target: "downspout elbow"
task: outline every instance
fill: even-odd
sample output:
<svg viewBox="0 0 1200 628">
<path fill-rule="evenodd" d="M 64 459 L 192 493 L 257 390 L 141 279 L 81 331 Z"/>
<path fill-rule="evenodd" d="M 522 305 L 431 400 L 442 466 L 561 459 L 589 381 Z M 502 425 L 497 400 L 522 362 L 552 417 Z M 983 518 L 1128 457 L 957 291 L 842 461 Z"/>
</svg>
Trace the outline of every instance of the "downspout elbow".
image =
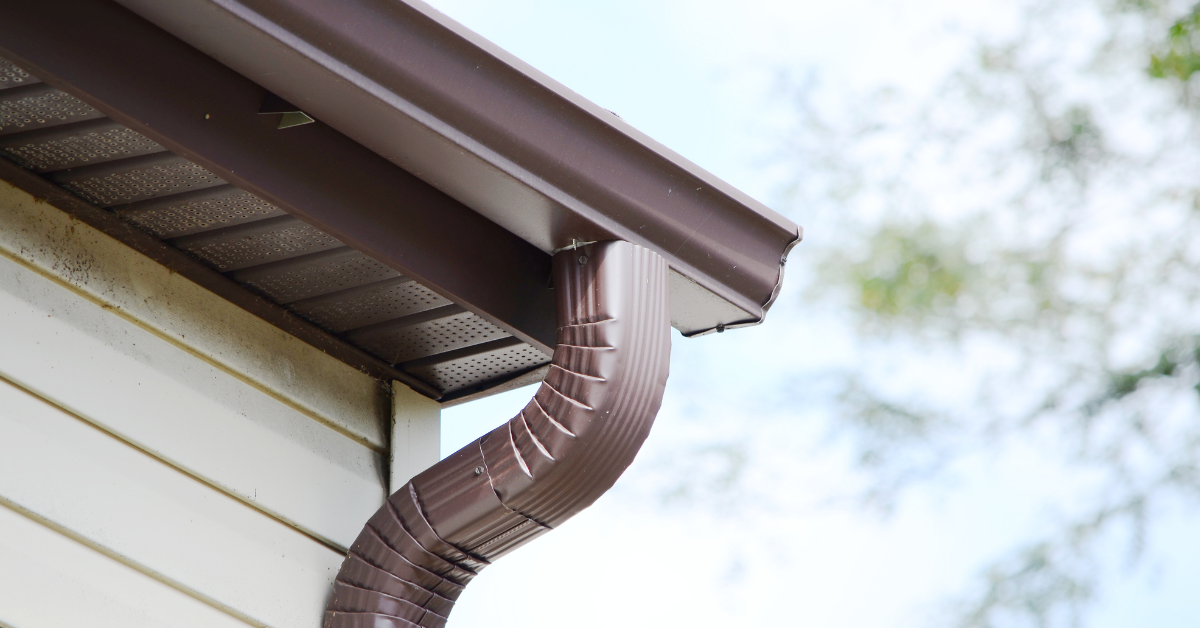
<svg viewBox="0 0 1200 628">
<path fill-rule="evenodd" d="M 485 566 L 578 513 L 607 491 L 632 461 L 647 436 L 660 405 L 668 373 L 670 341 L 668 265 L 654 252 L 628 242 L 612 241 L 559 252 L 552 260 L 558 312 L 558 341 L 549 370 L 535 396 L 517 416 L 423 472 L 390 497 L 365 526 L 340 569 L 326 613 L 325 628 L 441 628 L 464 586 Z"/>
</svg>

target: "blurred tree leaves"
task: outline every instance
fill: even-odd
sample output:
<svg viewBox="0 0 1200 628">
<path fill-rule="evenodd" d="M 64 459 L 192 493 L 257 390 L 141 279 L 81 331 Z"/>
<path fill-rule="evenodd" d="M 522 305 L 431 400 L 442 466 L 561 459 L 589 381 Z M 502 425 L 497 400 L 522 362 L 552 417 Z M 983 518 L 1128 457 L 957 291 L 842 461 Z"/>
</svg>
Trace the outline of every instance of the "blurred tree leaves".
<svg viewBox="0 0 1200 628">
<path fill-rule="evenodd" d="M 1190 13 L 1174 22 L 1170 27 L 1164 42 L 1159 51 L 1150 55 L 1149 74 L 1156 78 L 1173 78 L 1187 82 L 1196 71 L 1200 70 L 1200 8 L 1193 8 Z"/>
<path fill-rule="evenodd" d="M 964 592 L 947 624 L 978 628 L 1085 624 L 1088 604 L 1104 591 L 1100 555 L 1119 535 L 1132 556 L 1140 555 L 1163 503 L 1200 504 L 1200 271 L 1200 109 L 1189 86 L 1200 65 L 1200 7 L 1167 0 L 1026 2 L 1014 32 L 978 35 L 973 58 L 959 66 L 934 94 L 907 99 L 895 89 L 833 100 L 810 81 L 792 82 L 799 123 L 786 140 L 786 156 L 805 175 L 790 188 L 810 235 L 805 251 L 816 267 L 805 296 L 835 305 L 856 328 L 862 366 L 838 373 L 840 429 L 856 442 L 860 469 L 874 478 L 866 500 L 886 504 L 901 497 L 907 484 L 937 477 L 955 459 L 1011 441 L 1053 435 L 1065 465 L 1097 481 L 1098 489 L 1061 513 L 1055 528 L 995 562 Z M 896 373 L 923 371 L 898 385 Z"/>
<path fill-rule="evenodd" d="M 1043 445 L 1072 482 L 1026 540 L 989 564 L 929 625 L 980 628 L 1086 625 L 1092 604 L 1105 595 L 1115 552 L 1134 565 L 1153 543 L 1159 513 L 1181 505 L 1200 515 L 1200 126 L 1200 105 L 1193 96 L 1200 16 L 1191 0 L 1017 0 L 1015 26 L 970 35 L 971 45 L 939 85 L 926 94 L 888 86 L 869 93 L 838 91 L 838 77 L 788 76 L 782 98 L 794 126 L 779 134 L 780 159 L 791 175 L 785 190 L 807 240 L 793 255 L 783 299 L 798 298 L 811 312 L 837 320 L 853 346 L 819 373 L 805 372 L 811 347 L 796 345 L 794 372 L 771 382 L 780 397 L 742 377 L 723 410 L 697 414 L 720 417 L 725 431 L 708 423 L 655 468 L 655 493 L 677 508 L 705 504 L 740 518 L 796 506 L 805 487 L 792 462 L 818 449 L 805 450 L 800 418 L 829 417 L 829 441 L 863 479 L 853 495 L 801 503 L 864 504 L 886 512 L 908 496 L 910 486 L 954 478 L 957 463 L 974 456 Z M 781 397 L 793 410 L 770 417 Z M 773 313 L 772 333 L 779 333 L 783 312 Z M 718 392 L 704 389 L 697 397 L 710 404 Z M 753 430 L 737 419 L 753 416 Z"/>
<path fill-rule="evenodd" d="M 886 318 L 913 317 L 918 320 L 944 313 L 955 305 L 966 284 L 970 283 L 980 270 L 965 260 L 960 241 L 944 238 L 936 224 L 924 223 L 915 226 L 887 225 L 873 232 L 867 246 L 869 257 L 861 260 L 849 260 L 837 255 L 827 262 L 826 272 L 838 275 L 841 282 L 848 282 L 858 289 L 858 305 L 877 316 Z"/>
</svg>

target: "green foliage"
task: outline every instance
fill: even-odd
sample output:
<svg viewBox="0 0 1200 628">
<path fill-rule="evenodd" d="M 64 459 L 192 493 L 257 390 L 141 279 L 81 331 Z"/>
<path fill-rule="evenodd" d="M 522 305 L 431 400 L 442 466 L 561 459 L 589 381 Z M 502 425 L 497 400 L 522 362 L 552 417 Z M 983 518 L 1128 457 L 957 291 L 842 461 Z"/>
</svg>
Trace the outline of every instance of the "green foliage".
<svg viewBox="0 0 1200 628">
<path fill-rule="evenodd" d="M 882 331 L 953 337 L 968 329 L 977 328 L 1014 332 L 1019 328 L 1054 329 L 1063 316 L 1074 313 L 1062 294 L 1063 266 L 1062 251 L 1055 242 L 1033 247 L 997 247 L 986 219 L 967 226 L 951 226 L 926 220 L 909 224 L 891 222 L 867 229 L 859 254 L 831 251 L 820 267 L 818 293 L 845 288 L 852 297 L 852 307 L 864 331 L 871 333 Z"/>
<path fill-rule="evenodd" d="M 1193 369 L 1200 368 L 1200 337 L 1194 337 L 1160 353 L 1154 365 L 1148 368 L 1114 371 L 1109 376 L 1110 382 L 1103 395 L 1087 406 L 1087 411 L 1094 414 L 1102 409 L 1108 404 L 1122 400 L 1136 393 L 1144 386 L 1159 381 L 1182 377 L 1186 380 L 1189 368 Z M 1200 381 L 1192 387 L 1196 393 L 1200 395 Z"/>
<path fill-rule="evenodd" d="M 1173 78 L 1187 82 L 1200 68 L 1200 4 L 1191 13 L 1175 21 L 1168 30 L 1166 41 L 1160 46 L 1160 50 L 1151 54 L 1148 72 L 1154 78 Z"/>
<path fill-rule="evenodd" d="M 1103 485 L 1090 500 L 1072 494 L 1073 509 L 1049 531 L 989 567 L 946 625 L 983 627 L 1079 625 L 1104 582 L 1096 567 L 1115 530 L 1137 530 L 1129 546 L 1137 546 L 1147 519 L 1163 502 L 1200 503 L 1200 287 L 1200 178 L 1200 109 L 1189 97 L 1189 80 L 1200 68 L 1200 7 L 1183 7 L 1169 0 L 1046 1 L 1030 3 L 1015 36 L 979 43 L 978 56 L 959 67 L 943 88 L 905 117 L 871 104 L 849 114 L 841 136 L 823 119 L 808 144 L 846 152 L 805 158 L 806 172 L 828 167 L 831 244 L 824 250 L 810 244 L 806 252 L 822 259 L 810 295 L 839 295 L 840 316 L 854 322 L 860 367 L 846 369 L 836 400 L 843 432 L 853 434 L 859 466 L 877 482 L 866 490 L 869 501 L 885 503 L 908 482 L 928 479 L 972 452 L 1000 447 L 1007 438 L 1053 438 L 1063 466 Z M 1104 24 L 1102 36 L 1078 27 L 1086 23 Z"/>
<path fill-rule="evenodd" d="M 1046 166 L 1042 176 L 1047 179 L 1055 166 L 1068 169 L 1078 177 L 1084 176 L 1079 167 L 1103 157 L 1103 136 L 1100 128 L 1093 119 L 1091 111 L 1087 108 L 1078 104 L 1071 107 L 1061 115 L 1049 120 L 1047 135 L 1048 139 L 1045 158 Z"/>
<path fill-rule="evenodd" d="M 1148 369 L 1114 374 L 1107 397 L 1111 399 L 1118 399 L 1123 398 L 1137 391 L 1140 384 L 1147 380 L 1173 376 L 1177 370 L 1180 364 L 1171 356 L 1165 353 L 1160 356 L 1156 365 Z"/>
<path fill-rule="evenodd" d="M 954 304 L 975 269 L 965 261 L 960 248 L 940 241 L 937 227 L 926 222 L 911 229 L 895 225 L 886 226 L 873 233 L 868 244 L 868 258 L 849 265 L 845 270 L 858 294 L 858 302 L 866 310 L 883 317 L 922 316 L 943 312 Z"/>
<path fill-rule="evenodd" d="M 1075 564 L 1079 556 L 1065 556 L 1057 544 L 1042 541 L 1024 549 L 1010 560 L 989 569 L 985 575 L 986 588 L 980 603 L 968 608 L 961 624 L 963 628 L 993 628 L 1017 617 L 1034 617 L 1044 624 L 1059 616 L 1076 613 L 1079 606 L 1092 598 L 1095 593 L 1095 578 L 1082 574 Z"/>
</svg>

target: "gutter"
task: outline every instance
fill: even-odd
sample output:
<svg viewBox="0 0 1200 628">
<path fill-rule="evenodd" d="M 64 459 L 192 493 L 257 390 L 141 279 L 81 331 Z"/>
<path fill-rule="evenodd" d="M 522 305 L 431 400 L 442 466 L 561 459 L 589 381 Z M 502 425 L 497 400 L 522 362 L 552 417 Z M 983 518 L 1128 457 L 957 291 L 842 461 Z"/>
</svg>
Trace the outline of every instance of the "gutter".
<svg viewBox="0 0 1200 628">
<path fill-rule="evenodd" d="M 557 296 L 558 340 L 552 364 L 534 398 L 516 417 L 420 474 L 391 496 L 363 528 L 337 575 L 325 619 L 325 628 L 443 627 L 457 597 L 474 576 L 493 561 L 554 528 L 587 507 L 611 487 L 634 458 L 648 434 L 661 402 L 668 373 L 670 347 L 667 264 L 657 253 L 627 242 L 611 241 L 558 252 L 552 262 Z"/>
<path fill-rule="evenodd" d="M 782 278 L 783 260 L 802 232 L 795 224 L 506 52 L 418 0 L 117 0 L 120 4 L 303 110 L 307 114 L 411 173 L 547 254 L 576 241 L 626 240 L 655 251 L 669 263 L 672 324 L 687 336 L 761 321 Z"/>
</svg>

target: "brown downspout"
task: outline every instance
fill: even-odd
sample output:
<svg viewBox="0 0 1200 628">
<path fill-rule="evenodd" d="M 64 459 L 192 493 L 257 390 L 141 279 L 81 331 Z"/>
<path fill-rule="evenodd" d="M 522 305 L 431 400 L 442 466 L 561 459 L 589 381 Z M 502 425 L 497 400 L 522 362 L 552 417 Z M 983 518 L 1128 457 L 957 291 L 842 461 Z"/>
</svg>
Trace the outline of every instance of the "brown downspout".
<svg viewBox="0 0 1200 628">
<path fill-rule="evenodd" d="M 552 260 L 558 312 L 558 338 L 551 366 L 535 397 L 516 417 L 415 477 L 387 500 L 358 536 L 337 576 L 325 620 L 325 628 L 441 628 L 464 586 L 487 564 L 576 515 L 609 489 L 632 461 L 647 435 L 660 405 L 668 373 L 670 336 L 667 262 L 652 251 L 626 242 L 612 241 L 559 252 Z"/>
</svg>

